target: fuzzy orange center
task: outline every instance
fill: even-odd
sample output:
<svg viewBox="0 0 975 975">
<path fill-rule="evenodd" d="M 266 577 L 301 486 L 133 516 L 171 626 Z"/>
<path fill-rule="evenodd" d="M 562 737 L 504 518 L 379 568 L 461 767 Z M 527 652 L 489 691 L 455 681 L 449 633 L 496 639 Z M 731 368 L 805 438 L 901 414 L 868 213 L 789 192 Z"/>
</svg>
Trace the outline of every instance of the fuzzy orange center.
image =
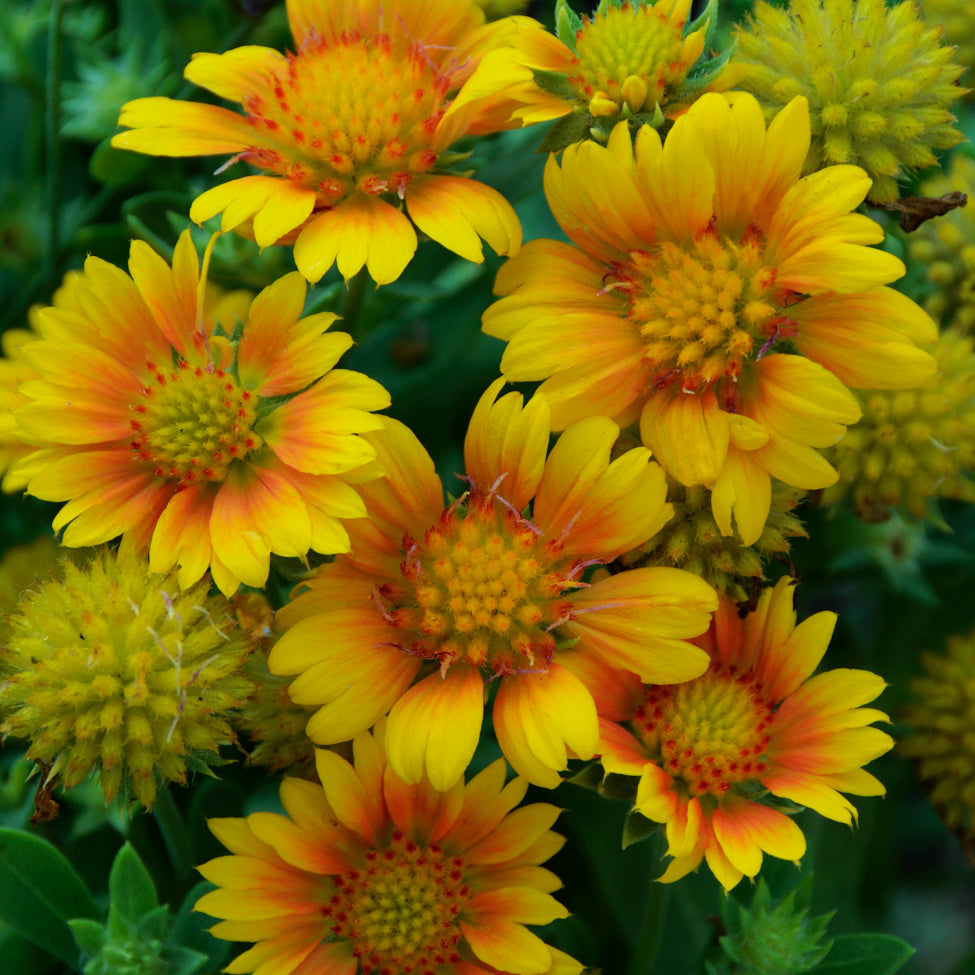
<svg viewBox="0 0 975 975">
<path fill-rule="evenodd" d="M 561 594 L 576 587 L 570 562 L 560 558 L 561 544 L 542 540 L 537 530 L 493 495 L 472 494 L 463 513 L 455 506 L 447 510 L 419 543 L 408 536 L 404 540 L 403 584 L 378 591 L 388 623 L 407 631 L 402 647 L 407 652 L 439 661 L 444 669 L 461 660 L 496 675 L 546 670 L 557 647 L 552 629 L 569 618 L 571 608 Z"/>
<path fill-rule="evenodd" d="M 733 785 L 753 779 L 768 770 L 762 757 L 768 747 L 772 710 L 751 675 L 738 675 L 733 668 L 714 667 L 696 680 L 677 685 L 648 687 L 646 704 L 638 711 L 633 722 L 646 745 L 665 771 L 682 782 L 692 796 L 708 794 L 720 799 Z"/>
<path fill-rule="evenodd" d="M 614 269 L 618 287 L 628 299 L 628 317 L 638 326 L 644 343 L 644 357 L 652 368 L 652 383 L 657 387 L 676 385 L 686 392 L 698 393 L 724 378 L 737 378 L 746 359 L 760 356 L 775 342 L 795 334 L 795 324 L 780 313 L 780 297 L 775 288 L 776 270 L 762 263 L 762 243 L 757 232 L 752 231 L 739 243 L 705 232 L 690 249 L 665 240 L 647 252 L 634 252 L 629 262 Z"/>
<path fill-rule="evenodd" d="M 230 464 L 260 446 L 263 440 L 252 430 L 256 415 L 256 397 L 252 392 L 242 389 L 227 372 L 210 364 L 205 367 L 192 367 L 183 359 L 172 371 L 164 372 L 153 363 L 147 363 L 151 378 L 143 388 L 141 400 L 132 406 L 130 423 L 135 436 L 129 443 L 140 460 L 151 464 L 156 475 L 185 485 L 200 480 L 221 481 L 226 477 Z"/>
<path fill-rule="evenodd" d="M 649 5 L 636 8 L 627 3 L 619 7 L 610 6 L 590 19 L 586 18 L 583 28 L 576 34 L 576 49 L 579 63 L 570 79 L 579 94 L 589 102 L 590 113 L 597 115 L 616 114 L 625 104 L 634 112 L 651 110 L 666 99 L 665 91 L 682 83 L 690 66 L 683 58 L 683 22 L 672 22 L 669 17 Z"/>
<path fill-rule="evenodd" d="M 437 843 L 421 846 L 396 830 L 385 849 L 368 851 L 363 869 L 353 869 L 335 879 L 335 892 L 321 913 L 331 921 L 331 934 L 337 938 L 350 940 L 363 975 L 435 975 L 443 965 L 454 965 L 462 960 L 455 949 L 462 936 L 456 920 L 472 895 L 464 879 L 465 862 L 463 857 L 448 855 Z"/>
<path fill-rule="evenodd" d="M 333 206 L 353 192 L 402 195 L 413 176 L 428 171 L 438 159 L 431 142 L 443 112 L 450 77 L 433 67 L 420 45 L 401 39 L 395 43 L 383 32 L 370 39 L 351 33 L 330 39 L 312 37 L 271 80 L 266 91 L 246 95 L 241 101 L 256 134 L 255 145 L 240 156 L 256 166 L 282 174 L 303 187 L 316 188 L 320 207 Z"/>
</svg>

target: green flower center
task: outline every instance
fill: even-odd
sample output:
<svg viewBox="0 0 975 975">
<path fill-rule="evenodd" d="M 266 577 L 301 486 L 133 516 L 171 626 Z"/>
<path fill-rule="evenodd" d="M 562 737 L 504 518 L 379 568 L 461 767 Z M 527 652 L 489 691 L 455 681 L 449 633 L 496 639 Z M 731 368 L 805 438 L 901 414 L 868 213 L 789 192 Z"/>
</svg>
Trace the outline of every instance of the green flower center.
<svg viewBox="0 0 975 975">
<path fill-rule="evenodd" d="M 710 794 L 720 799 L 732 786 L 760 776 L 768 767 L 762 759 L 769 742 L 772 709 L 751 675 L 740 675 L 731 667 L 713 667 L 706 674 L 685 684 L 648 687 L 646 704 L 638 710 L 633 722 L 644 743 L 664 770 L 683 784 L 692 796 Z"/>
<path fill-rule="evenodd" d="M 223 370 L 212 365 L 193 368 L 182 358 L 171 372 L 163 372 L 152 362 L 146 364 L 152 376 L 143 388 L 143 398 L 131 407 L 131 425 L 134 435 L 130 444 L 139 459 L 152 465 L 156 475 L 186 485 L 200 480 L 223 481 L 231 463 L 261 446 L 262 440 L 253 430 L 256 414 L 257 396 L 239 387 L 233 377 Z"/>
<path fill-rule="evenodd" d="M 414 973 L 418 975 L 436 975 L 442 965 L 454 965 L 461 961 L 455 947 L 462 938 L 457 919 L 472 895 L 464 880 L 465 862 L 464 857 L 448 855 L 437 843 L 421 846 L 396 830 L 386 848 L 367 852 L 363 867 L 335 877 L 333 894 L 320 912 L 331 921 L 330 932 L 337 938 L 349 940 L 363 975 L 387 973 Z"/>
<path fill-rule="evenodd" d="M 723 378 L 738 376 L 747 357 L 760 354 L 778 339 L 794 334 L 794 323 L 778 313 L 780 303 L 774 289 L 776 270 L 762 264 L 761 242 L 754 231 L 737 244 L 707 232 L 689 249 L 665 240 L 646 252 L 634 252 L 629 263 L 613 269 L 619 288 L 628 300 L 628 316 L 639 329 L 644 343 L 644 356 L 652 368 L 652 383 L 658 387 L 676 384 L 685 392 L 700 393 Z"/>
<path fill-rule="evenodd" d="M 401 647 L 408 652 L 439 661 L 444 668 L 460 660 L 498 675 L 547 669 L 555 650 L 554 626 L 569 618 L 570 607 L 561 594 L 579 585 L 567 560 L 560 559 L 561 543 L 544 541 L 535 528 L 492 495 L 473 494 L 463 515 L 456 506 L 446 510 L 437 524 L 426 531 L 423 542 L 404 537 L 403 585 L 378 592 L 379 599 L 393 605 L 383 610 L 388 622 L 410 634 Z"/>
<path fill-rule="evenodd" d="M 581 96 L 593 105 L 594 115 L 609 114 L 612 102 L 621 110 L 624 101 L 633 112 L 651 110 L 665 99 L 666 90 L 681 85 L 690 66 L 682 60 L 683 22 L 674 22 L 650 5 L 637 8 L 628 3 L 619 8 L 611 6 L 586 21 L 576 37 L 576 51 L 579 62 L 577 72 L 569 78 Z"/>
<path fill-rule="evenodd" d="M 353 192 L 401 195 L 414 175 L 428 171 L 438 159 L 430 144 L 445 108 L 449 77 L 433 67 L 419 44 L 403 41 L 395 43 L 383 32 L 368 40 L 353 32 L 334 38 L 313 37 L 270 79 L 266 91 L 247 94 L 241 101 L 255 132 L 255 145 L 240 156 L 259 168 L 271 170 L 318 192 L 319 207 L 332 207 Z"/>
</svg>

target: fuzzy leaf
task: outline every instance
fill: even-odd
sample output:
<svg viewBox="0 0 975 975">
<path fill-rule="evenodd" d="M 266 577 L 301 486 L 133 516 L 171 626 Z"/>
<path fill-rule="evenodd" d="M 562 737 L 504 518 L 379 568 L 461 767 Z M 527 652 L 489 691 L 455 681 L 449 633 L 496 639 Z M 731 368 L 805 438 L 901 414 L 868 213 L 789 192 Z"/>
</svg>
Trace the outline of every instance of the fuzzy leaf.
<svg viewBox="0 0 975 975">
<path fill-rule="evenodd" d="M 78 950 L 67 920 L 80 917 L 97 918 L 99 914 L 96 904 L 77 873 L 61 853 L 50 843 L 29 833 L 10 829 L 0 829 L 0 919 L 21 936 L 37 944 L 73 968 L 78 963 Z"/>
<path fill-rule="evenodd" d="M 140 919 L 158 906 L 158 899 L 154 883 L 151 876 L 133 847 L 128 842 L 118 851 L 112 866 L 109 879 L 110 907 L 126 922 L 134 927 L 138 926 Z"/>
<path fill-rule="evenodd" d="M 558 39 L 575 53 L 576 49 L 576 34 L 583 26 L 582 20 L 579 16 L 570 6 L 567 0 L 558 0 L 555 10 L 555 28 Z"/>
<path fill-rule="evenodd" d="M 76 943 L 80 951 L 91 958 L 101 952 L 106 940 L 106 932 L 104 926 L 97 921 L 87 918 L 76 918 L 68 921 L 68 925 L 74 937 Z"/>
</svg>

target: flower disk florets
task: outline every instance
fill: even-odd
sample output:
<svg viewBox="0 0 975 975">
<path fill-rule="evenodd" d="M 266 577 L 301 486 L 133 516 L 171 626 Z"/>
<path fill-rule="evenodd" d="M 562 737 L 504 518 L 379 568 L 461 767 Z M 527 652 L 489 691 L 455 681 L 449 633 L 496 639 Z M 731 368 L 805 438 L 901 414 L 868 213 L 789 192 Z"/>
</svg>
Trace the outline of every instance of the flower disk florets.
<svg viewBox="0 0 975 975">
<path fill-rule="evenodd" d="M 613 271 L 628 302 L 628 317 L 638 326 L 644 342 L 644 355 L 651 368 L 651 383 L 658 388 L 677 382 L 685 392 L 701 392 L 725 377 L 734 379 L 740 374 L 743 361 L 760 353 L 796 327 L 778 311 L 791 301 L 789 291 L 773 292 L 777 272 L 762 262 L 763 237 L 757 228 L 750 227 L 740 242 L 707 233 L 696 240 L 692 250 L 665 240 L 650 252 L 634 252 L 631 261 Z"/>
<path fill-rule="evenodd" d="M 668 100 L 667 95 L 683 81 L 694 61 L 685 57 L 683 31 L 685 20 L 675 20 L 658 5 L 625 3 L 620 6 L 602 5 L 593 16 L 583 18 L 583 26 L 576 34 L 577 70 L 569 79 L 581 96 L 588 101 L 590 112 L 595 116 L 616 114 L 625 106 L 634 113 L 651 110 Z"/>
<path fill-rule="evenodd" d="M 13 620 L 6 653 L 11 671 L 0 690 L 3 734 L 30 741 L 27 757 L 45 768 L 49 780 L 73 787 L 97 769 L 106 798 L 121 793 L 151 807 L 159 782 L 185 782 L 188 768 L 217 757 L 219 746 L 236 740 L 227 720 L 228 712 L 242 704 L 253 687 L 239 672 L 249 652 L 249 642 L 236 631 L 226 599 L 208 596 L 209 579 L 181 593 L 174 576 L 151 575 L 146 565 L 133 556 L 100 552 L 85 569 L 65 561 L 63 581 L 53 580 L 26 594 Z"/>
<path fill-rule="evenodd" d="M 914 3 L 904 2 L 888 9 L 882 0 L 796 0 L 785 10 L 757 2 L 746 28 L 739 31 L 737 61 L 749 70 L 740 86 L 758 96 L 768 118 L 797 95 L 808 97 L 813 136 L 805 171 L 811 172 L 829 165 L 848 163 L 863 167 L 874 181 L 867 199 L 886 203 L 899 197 L 898 180 L 907 172 L 935 164 L 934 150 L 949 148 L 963 140 L 950 109 L 964 91 L 956 83 L 963 69 L 953 61 L 954 49 L 940 44 L 940 31 L 920 20 Z"/>
<path fill-rule="evenodd" d="M 152 463 L 155 474 L 185 485 L 200 479 L 223 482 L 232 462 L 245 457 L 264 442 L 253 430 L 257 414 L 257 398 L 251 390 L 242 389 L 230 374 L 210 363 L 194 368 L 180 357 L 174 370 L 163 372 L 151 361 L 145 365 L 151 376 L 142 390 L 143 399 L 132 406 L 133 450 L 139 460 Z"/>
<path fill-rule="evenodd" d="M 717 666 L 695 680 L 678 685 L 648 687 L 646 703 L 637 710 L 632 722 L 646 747 L 663 769 L 680 782 L 689 796 L 711 795 L 720 798 L 735 785 L 756 777 L 768 769 L 761 757 L 769 743 L 772 708 L 751 674 L 738 674 L 733 666 Z"/>
<path fill-rule="evenodd" d="M 331 923 L 331 932 L 335 937 L 351 939 L 363 975 L 396 971 L 409 975 L 435 975 L 440 965 L 461 962 L 456 947 L 462 937 L 456 921 L 473 893 L 465 881 L 465 861 L 463 856 L 450 855 L 435 841 L 424 847 L 395 829 L 384 848 L 367 851 L 362 869 L 353 869 L 334 878 L 335 892 L 321 912 Z"/>
<path fill-rule="evenodd" d="M 254 165 L 284 176 L 301 186 L 317 190 L 319 207 L 333 206 L 355 191 L 376 195 L 388 193 L 401 198 L 413 175 L 428 171 L 438 158 L 430 143 L 445 109 L 451 73 L 438 71 L 419 44 L 397 34 L 395 41 L 385 32 L 367 38 L 354 31 L 330 38 L 313 36 L 268 78 L 265 92 L 245 95 L 242 105 L 252 126 L 260 135 L 259 143 L 239 155 Z"/>
<path fill-rule="evenodd" d="M 566 591 L 578 588 L 569 560 L 560 559 L 560 543 L 541 538 L 538 530 L 494 494 L 474 491 L 467 499 L 463 514 L 457 504 L 445 510 L 439 522 L 427 531 L 421 544 L 407 537 L 402 545 L 406 556 L 401 568 L 404 580 L 403 593 L 381 593 L 397 606 L 388 616 L 395 625 L 414 632 L 415 638 L 403 649 L 439 661 L 443 669 L 460 660 L 498 675 L 547 670 L 557 646 L 551 630 L 570 616 L 571 606 L 558 598 Z"/>
</svg>

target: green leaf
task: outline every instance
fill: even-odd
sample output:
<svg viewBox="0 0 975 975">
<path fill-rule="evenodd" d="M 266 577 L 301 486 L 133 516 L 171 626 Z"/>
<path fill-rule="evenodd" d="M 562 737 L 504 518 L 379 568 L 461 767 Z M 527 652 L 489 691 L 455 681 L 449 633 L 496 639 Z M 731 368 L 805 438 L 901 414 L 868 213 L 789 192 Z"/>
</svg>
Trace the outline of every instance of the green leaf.
<svg viewBox="0 0 975 975">
<path fill-rule="evenodd" d="M 582 28 L 583 22 L 577 13 L 571 8 L 566 0 L 558 0 L 555 10 L 555 28 L 558 39 L 575 53 L 576 49 L 576 32 Z"/>
<path fill-rule="evenodd" d="M 831 950 L 825 959 L 810 971 L 809 975 L 892 975 L 903 967 L 914 953 L 914 949 L 902 939 L 895 936 L 881 933 L 861 933 L 840 936 L 835 939 Z"/>
<path fill-rule="evenodd" d="M 88 918 L 76 918 L 68 921 L 68 925 L 81 952 L 90 957 L 95 956 L 101 952 L 106 940 L 106 932 L 103 924 Z"/>
<path fill-rule="evenodd" d="M 31 942 L 26 940 L 10 930 L 3 930 L 0 934 L 0 972 L 22 975 L 50 975 L 58 964 L 55 958 Z"/>
<path fill-rule="evenodd" d="M 21 936 L 39 945 L 73 968 L 77 966 L 78 950 L 67 920 L 80 917 L 97 918 L 99 914 L 96 904 L 78 875 L 63 855 L 48 842 L 29 833 L 8 829 L 0 829 L 0 919 Z"/>
<path fill-rule="evenodd" d="M 101 141 L 92 154 L 89 164 L 89 174 L 96 180 L 109 186 L 120 187 L 135 183 L 145 174 L 151 163 L 150 157 L 123 149 L 116 148 L 110 145 L 110 137 Z"/>
<path fill-rule="evenodd" d="M 116 912 L 122 920 L 133 926 L 137 926 L 142 917 L 158 907 L 158 899 L 154 883 L 151 876 L 140 858 L 130 843 L 126 842 L 116 855 L 111 870 L 109 878 L 110 908 Z"/>
</svg>

